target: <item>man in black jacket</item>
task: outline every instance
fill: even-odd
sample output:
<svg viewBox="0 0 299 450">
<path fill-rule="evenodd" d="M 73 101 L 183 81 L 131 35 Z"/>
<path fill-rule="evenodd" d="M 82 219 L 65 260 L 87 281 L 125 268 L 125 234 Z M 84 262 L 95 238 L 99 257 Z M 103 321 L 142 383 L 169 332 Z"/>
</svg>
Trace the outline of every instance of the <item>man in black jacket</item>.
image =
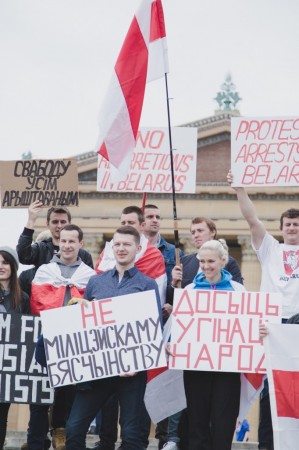
<svg viewBox="0 0 299 450">
<path fill-rule="evenodd" d="M 67 208 L 59 206 L 48 209 L 47 214 L 46 224 L 51 233 L 51 237 L 48 239 L 33 243 L 34 226 L 39 213 L 42 209 L 43 204 L 39 201 L 35 201 L 28 207 L 28 218 L 27 223 L 22 233 L 19 238 L 17 246 L 17 251 L 19 259 L 22 264 L 33 264 L 36 269 L 42 265 L 50 262 L 54 255 L 58 253 L 59 249 L 59 236 L 61 228 L 65 225 L 71 223 L 71 214 Z M 90 253 L 81 248 L 79 252 L 79 256 L 85 264 L 93 268 L 93 262 Z"/>
</svg>

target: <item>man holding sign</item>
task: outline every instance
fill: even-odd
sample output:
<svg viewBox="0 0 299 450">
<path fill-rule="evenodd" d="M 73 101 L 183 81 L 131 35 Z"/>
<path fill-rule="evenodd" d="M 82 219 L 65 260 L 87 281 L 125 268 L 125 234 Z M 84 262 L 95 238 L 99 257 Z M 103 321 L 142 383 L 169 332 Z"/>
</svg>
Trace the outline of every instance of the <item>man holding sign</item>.
<svg viewBox="0 0 299 450">
<path fill-rule="evenodd" d="M 67 305 L 70 299 L 74 297 L 82 297 L 85 288 L 89 279 L 95 272 L 86 264 L 82 260 L 79 255 L 83 244 L 83 233 L 80 227 L 74 224 L 65 224 L 59 233 L 59 255 L 54 255 L 50 262 L 42 265 L 38 269 L 32 283 L 32 287 L 30 300 L 31 312 L 37 316 L 44 310 L 62 307 Z M 65 425 L 71 406 L 73 394 L 73 386 L 67 386 L 55 390 L 53 411 L 52 418 L 52 446 L 58 450 L 64 450 L 65 446 Z M 40 440 L 44 438 L 41 433 L 39 424 L 42 416 L 47 423 L 48 411 L 48 407 L 41 405 L 32 405 L 31 410 L 29 428 L 27 439 L 28 443 L 28 448 L 32 450 L 40 447 Z"/>
<path fill-rule="evenodd" d="M 71 450 L 82 450 L 85 446 L 86 433 L 92 420 L 112 394 L 117 393 L 120 403 L 120 422 L 122 430 L 123 450 L 138 450 L 142 449 L 140 422 L 140 416 L 143 406 L 143 401 L 146 384 L 146 371 L 141 371 L 101 379 L 90 382 L 79 384 L 77 390 L 72 410 L 67 425 L 67 434 L 66 449 Z M 155 290 L 158 311 L 161 319 L 161 309 L 159 293 L 157 283 L 152 279 L 140 272 L 134 264 L 136 256 L 140 249 L 140 233 L 131 226 L 122 226 L 115 231 L 112 249 L 116 264 L 114 268 L 91 278 L 85 290 L 85 299 L 90 300 L 97 300 L 129 294 L 138 293 L 151 290 Z"/>
<path fill-rule="evenodd" d="M 280 218 L 280 228 L 282 235 L 283 243 L 281 243 L 268 233 L 263 223 L 259 220 L 254 206 L 247 193 L 243 187 L 234 187 L 242 214 L 249 226 L 251 234 L 252 246 L 256 253 L 262 268 L 262 277 L 260 290 L 263 292 L 274 292 L 281 293 L 283 298 L 282 309 L 283 322 L 284 322 L 299 311 L 299 209 L 289 209 L 283 213 Z M 269 396 L 267 391 L 267 395 L 262 395 L 261 406 L 261 420 L 259 430 L 259 446 L 260 450 L 273 450 L 273 436 L 271 422 L 271 418 Z M 227 177 L 229 183 L 233 184 L 233 176 L 230 170 Z"/>
</svg>

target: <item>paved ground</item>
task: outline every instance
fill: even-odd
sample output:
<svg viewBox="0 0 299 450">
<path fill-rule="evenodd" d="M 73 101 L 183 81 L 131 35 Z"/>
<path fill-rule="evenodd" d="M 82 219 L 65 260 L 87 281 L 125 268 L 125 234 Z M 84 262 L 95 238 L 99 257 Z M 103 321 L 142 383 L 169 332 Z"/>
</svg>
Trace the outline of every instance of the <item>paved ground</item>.
<svg viewBox="0 0 299 450">
<path fill-rule="evenodd" d="M 21 446 L 26 440 L 26 432 L 13 432 L 11 431 L 7 433 L 7 445 L 3 448 L 6 450 L 19 450 Z M 257 450 L 257 443 L 233 443 L 232 450 Z M 149 445 L 148 450 L 157 450 L 158 446 L 157 444 L 158 442 L 156 439 L 152 438 Z M 88 435 L 87 440 L 88 445 L 93 443 L 98 440 L 98 436 Z"/>
</svg>

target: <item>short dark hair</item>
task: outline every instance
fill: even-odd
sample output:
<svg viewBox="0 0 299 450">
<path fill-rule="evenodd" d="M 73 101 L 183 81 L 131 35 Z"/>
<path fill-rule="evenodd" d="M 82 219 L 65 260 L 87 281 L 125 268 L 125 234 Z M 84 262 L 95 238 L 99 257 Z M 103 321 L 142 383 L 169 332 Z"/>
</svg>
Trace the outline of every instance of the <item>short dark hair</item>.
<svg viewBox="0 0 299 450">
<path fill-rule="evenodd" d="M 52 213 L 61 214 L 66 214 L 68 217 L 69 222 L 71 222 L 71 214 L 69 210 L 65 207 L 57 206 L 59 207 L 52 207 L 48 209 L 47 214 L 47 222 L 50 222 L 50 217 Z"/>
<path fill-rule="evenodd" d="M 69 231 L 77 231 L 78 233 L 79 242 L 81 242 L 83 239 L 83 233 L 82 229 L 78 226 L 74 224 L 67 224 L 60 230 L 60 234 L 62 230 Z"/>
<path fill-rule="evenodd" d="M 214 239 L 217 239 L 217 229 L 215 224 L 211 219 L 204 217 L 196 217 L 192 219 L 191 224 L 191 225 L 193 224 L 206 223 L 208 227 L 211 232 L 215 232 Z"/>
<path fill-rule="evenodd" d="M 144 216 L 141 208 L 137 206 L 127 206 L 129 207 L 125 207 L 122 211 L 121 214 L 125 214 L 125 215 L 134 213 L 137 215 L 139 223 L 142 224 L 144 221 Z"/>
<path fill-rule="evenodd" d="M 140 243 L 140 235 L 138 231 L 133 227 L 130 225 L 123 225 L 125 226 L 118 227 L 115 232 L 114 234 L 119 233 L 117 234 L 131 235 L 133 236 L 137 245 L 141 244 Z"/>
<path fill-rule="evenodd" d="M 280 218 L 280 228 L 282 231 L 283 223 L 283 219 L 286 218 L 292 219 L 297 218 L 299 217 L 299 209 L 298 209 L 293 208 L 289 209 L 283 213 L 282 214 Z"/>
<path fill-rule="evenodd" d="M 158 209 L 160 208 L 155 205 L 151 204 L 146 204 L 144 207 L 144 209 Z"/>
</svg>

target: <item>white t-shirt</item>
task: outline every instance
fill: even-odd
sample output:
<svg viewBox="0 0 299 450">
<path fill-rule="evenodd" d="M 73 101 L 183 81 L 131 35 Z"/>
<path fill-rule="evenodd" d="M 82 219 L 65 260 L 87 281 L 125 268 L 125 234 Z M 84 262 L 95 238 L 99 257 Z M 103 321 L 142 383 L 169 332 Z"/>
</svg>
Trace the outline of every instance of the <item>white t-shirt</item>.
<svg viewBox="0 0 299 450">
<path fill-rule="evenodd" d="M 257 251 L 252 243 L 252 245 L 260 262 L 262 270 L 262 277 L 260 290 L 263 292 L 277 292 L 282 294 L 283 301 L 282 306 L 282 318 L 288 318 L 299 312 L 299 245 L 288 245 L 279 243 L 274 237 L 267 233 L 266 234 L 260 247 Z"/>
</svg>

